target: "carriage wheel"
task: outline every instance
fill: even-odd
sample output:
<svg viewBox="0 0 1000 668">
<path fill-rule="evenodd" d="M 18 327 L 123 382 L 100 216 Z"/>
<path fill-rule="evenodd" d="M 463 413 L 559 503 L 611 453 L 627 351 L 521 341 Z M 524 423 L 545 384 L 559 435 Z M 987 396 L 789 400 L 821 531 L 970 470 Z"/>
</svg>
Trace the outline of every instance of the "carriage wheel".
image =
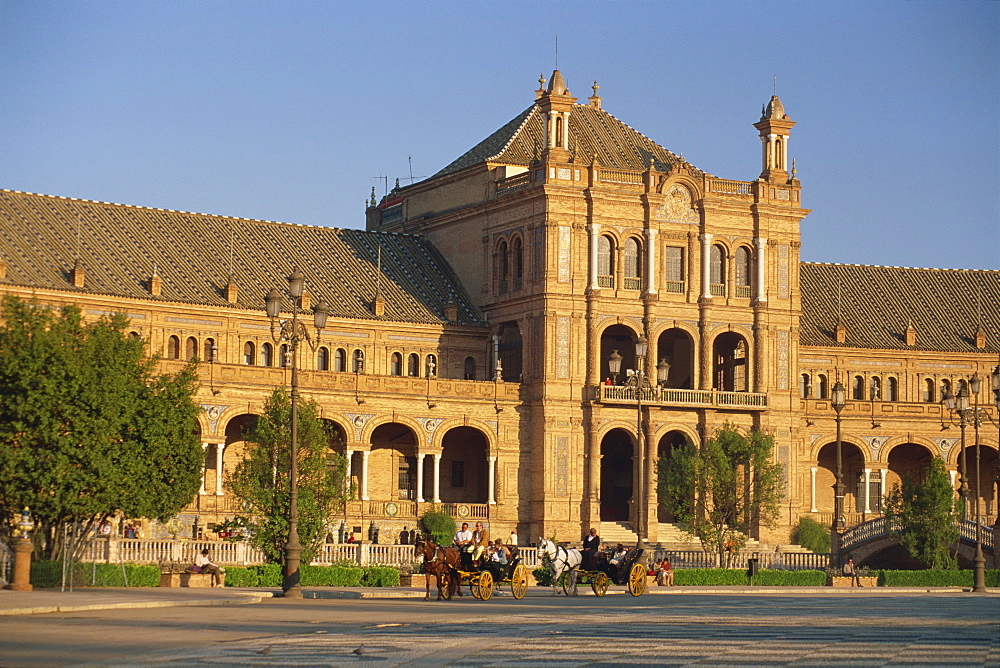
<svg viewBox="0 0 1000 668">
<path fill-rule="evenodd" d="M 445 600 L 452 600 L 451 579 L 452 575 L 448 572 L 445 585 L 442 592 L 441 591 L 442 595 Z"/>
<path fill-rule="evenodd" d="M 631 595 L 636 596 L 640 596 L 645 592 L 647 583 L 646 580 L 647 571 L 643 564 L 636 563 L 632 567 L 629 574 L 628 585 L 628 589 Z"/>
<path fill-rule="evenodd" d="M 528 567 L 520 563 L 514 570 L 511 579 L 511 590 L 514 598 L 519 600 L 525 597 L 528 587 Z"/>
<path fill-rule="evenodd" d="M 474 594 L 478 588 L 477 598 L 485 601 L 490 599 L 492 595 L 493 583 L 493 577 L 489 571 L 484 571 L 479 575 L 478 582 L 478 587 L 474 586 L 473 589 Z"/>
<path fill-rule="evenodd" d="M 609 580 L 608 575 L 604 572 L 598 572 L 591 580 L 591 586 L 594 592 L 599 598 L 606 594 L 609 584 Z"/>
<path fill-rule="evenodd" d="M 562 581 L 562 586 L 564 593 L 568 596 L 576 596 L 578 593 L 578 576 L 576 571 L 571 570 L 563 574 Z"/>
<path fill-rule="evenodd" d="M 481 597 L 480 595 L 479 584 L 481 580 L 482 574 L 478 575 L 474 575 L 469 578 L 469 582 L 470 590 L 473 596 L 477 599 Z"/>
</svg>

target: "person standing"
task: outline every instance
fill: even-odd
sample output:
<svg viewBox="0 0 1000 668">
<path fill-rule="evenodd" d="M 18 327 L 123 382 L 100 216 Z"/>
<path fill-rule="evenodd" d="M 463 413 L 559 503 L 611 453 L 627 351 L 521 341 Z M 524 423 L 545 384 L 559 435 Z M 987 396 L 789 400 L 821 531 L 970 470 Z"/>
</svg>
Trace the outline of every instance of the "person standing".
<svg viewBox="0 0 1000 668">
<path fill-rule="evenodd" d="M 508 535 L 507 544 L 509 546 L 518 546 L 518 538 L 516 530 L 512 530 L 509 536 Z"/>
<path fill-rule="evenodd" d="M 596 528 L 590 528 L 588 535 L 583 538 L 583 549 L 582 551 L 583 561 L 582 565 L 584 570 L 594 570 L 595 558 L 601 543 L 600 538 L 597 532 Z"/>
</svg>

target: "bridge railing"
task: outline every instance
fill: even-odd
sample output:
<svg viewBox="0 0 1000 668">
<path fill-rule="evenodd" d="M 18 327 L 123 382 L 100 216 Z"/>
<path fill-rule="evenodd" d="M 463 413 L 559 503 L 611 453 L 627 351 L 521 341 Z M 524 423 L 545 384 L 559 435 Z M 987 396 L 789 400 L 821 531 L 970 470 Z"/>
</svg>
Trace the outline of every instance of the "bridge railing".
<svg viewBox="0 0 1000 668">
<path fill-rule="evenodd" d="M 980 529 L 979 539 L 983 546 L 991 550 L 995 550 L 995 535 L 992 527 L 979 524 L 979 531 Z M 962 520 L 959 524 L 959 530 L 962 537 L 974 543 L 977 539 L 976 529 L 977 523 L 971 520 Z"/>
<path fill-rule="evenodd" d="M 883 516 L 856 525 L 846 530 L 842 536 L 841 545 L 843 550 L 893 532 L 897 532 L 902 530 L 901 518 L 895 517 L 890 526 L 887 518 Z M 957 524 L 961 537 L 972 542 L 976 541 L 977 523 L 971 520 L 960 520 Z M 984 548 L 994 551 L 995 539 L 993 528 L 979 523 L 979 538 Z"/>
</svg>

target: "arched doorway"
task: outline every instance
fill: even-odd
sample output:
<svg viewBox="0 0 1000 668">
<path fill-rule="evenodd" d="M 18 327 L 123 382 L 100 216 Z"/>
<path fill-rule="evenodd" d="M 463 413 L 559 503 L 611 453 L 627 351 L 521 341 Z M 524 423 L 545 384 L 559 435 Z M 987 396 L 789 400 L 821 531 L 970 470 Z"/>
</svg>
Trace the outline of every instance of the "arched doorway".
<svg viewBox="0 0 1000 668">
<path fill-rule="evenodd" d="M 997 515 L 995 482 L 1000 479 L 1000 468 L 998 468 L 998 451 L 988 446 L 981 445 L 977 446 L 973 445 L 966 448 L 966 459 L 969 508 L 969 518 L 973 520 L 978 510 L 980 522 L 986 525 L 992 525 Z M 977 450 L 979 456 L 979 460 L 977 468 Z"/>
<path fill-rule="evenodd" d="M 634 464 L 633 460 L 634 442 L 633 435 L 623 429 L 613 429 L 602 439 L 601 446 L 600 516 L 602 521 L 628 521 L 630 517 L 630 509 L 633 492 Z"/>
<path fill-rule="evenodd" d="M 746 339 L 736 332 L 726 332 L 717 336 L 713 344 L 713 389 L 727 391 L 748 391 L 749 387 L 748 358 L 748 347 Z"/>
<path fill-rule="evenodd" d="M 933 458 L 932 452 L 924 446 L 912 443 L 903 443 L 892 448 L 888 455 L 888 472 L 886 478 L 886 488 L 882 493 L 887 494 L 895 487 L 901 484 L 906 475 L 910 475 L 914 483 L 918 484 L 923 482 L 928 468 Z"/>
<path fill-rule="evenodd" d="M 463 426 L 450 429 L 444 436 L 442 443 L 442 453 L 440 475 L 440 490 L 442 503 L 489 503 L 488 476 L 488 442 L 486 436 L 476 428 Z M 427 487 L 428 475 L 425 469 L 424 482 Z"/>
<path fill-rule="evenodd" d="M 860 517 L 850 518 L 852 514 L 864 512 L 865 497 L 861 482 L 865 466 L 865 459 L 861 450 L 854 443 L 842 442 L 841 447 L 842 462 L 841 467 L 844 490 L 843 510 L 848 519 L 848 526 L 860 522 Z M 817 456 L 816 493 L 815 506 L 819 512 L 833 514 L 835 509 L 836 457 L 836 443 L 828 443 L 821 448 Z"/>
<path fill-rule="evenodd" d="M 413 431 L 406 425 L 398 423 L 387 423 L 378 426 L 372 433 L 367 475 L 368 487 L 368 497 L 377 500 L 391 500 L 395 499 L 412 500 L 416 498 L 416 437 Z"/>
<path fill-rule="evenodd" d="M 671 365 L 665 387 L 671 388 L 694 389 L 695 379 L 694 349 L 693 342 L 689 334 L 683 330 L 676 328 L 665 330 L 658 338 L 655 358 L 657 363 L 664 359 Z"/>
<path fill-rule="evenodd" d="M 636 369 L 635 352 L 635 342 L 638 337 L 634 330 L 624 325 L 614 325 L 604 330 L 601 335 L 600 360 L 601 380 L 612 377 L 609 367 L 608 357 L 615 351 L 622 357 L 620 371 L 614 381 L 616 385 L 624 383 L 626 369 Z"/>
<path fill-rule="evenodd" d="M 665 434 L 660 438 L 657 449 L 657 467 L 666 466 L 669 462 L 673 453 L 690 442 L 687 436 L 682 431 L 673 430 Z M 657 504 L 658 514 L 657 520 L 662 523 L 674 523 L 676 518 L 659 504 Z"/>
</svg>

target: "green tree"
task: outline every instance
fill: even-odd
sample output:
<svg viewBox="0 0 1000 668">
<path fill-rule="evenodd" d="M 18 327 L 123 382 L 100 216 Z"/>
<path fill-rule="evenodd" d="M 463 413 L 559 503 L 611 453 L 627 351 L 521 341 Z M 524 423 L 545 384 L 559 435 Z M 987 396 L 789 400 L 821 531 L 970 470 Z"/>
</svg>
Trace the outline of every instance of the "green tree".
<svg viewBox="0 0 1000 668">
<path fill-rule="evenodd" d="M 659 501 L 674 516 L 681 527 L 697 536 L 706 550 L 718 554 L 720 563 L 728 565 L 728 557 L 744 545 L 753 526 L 774 526 L 783 494 L 783 473 L 780 465 L 772 462 L 773 437 L 756 430 L 744 433 L 733 425 L 725 424 L 699 450 L 689 443 L 674 449 L 670 456 L 661 459 L 657 468 Z"/>
<path fill-rule="evenodd" d="M 808 517 L 801 517 L 798 525 L 793 531 L 791 537 L 792 542 L 802 546 L 817 553 L 830 553 L 832 547 L 830 529 L 816 521 Z"/>
<path fill-rule="evenodd" d="M 246 450 L 244 458 L 229 477 L 228 484 L 233 494 L 241 500 L 247 513 L 240 519 L 251 531 L 250 540 L 262 550 L 269 562 L 281 562 L 289 528 L 288 519 L 290 503 L 291 399 L 284 388 L 276 388 L 265 404 L 264 412 L 245 436 Z M 342 511 L 349 491 L 346 485 L 346 458 L 330 449 L 337 445 L 338 433 L 328 427 L 319 417 L 319 408 L 315 400 L 300 400 L 298 408 L 298 533 L 303 547 L 302 562 L 308 564 L 329 530 L 334 513 Z"/>
<path fill-rule="evenodd" d="M 909 474 L 905 475 L 901 485 L 896 485 L 887 497 L 885 515 L 892 534 L 899 541 L 912 557 L 932 569 L 957 569 L 957 561 L 952 552 L 952 547 L 959 539 L 959 531 L 956 524 L 961 512 L 960 503 L 957 499 L 942 457 L 935 457 L 928 468 L 923 482 L 916 485 Z"/>
<path fill-rule="evenodd" d="M 197 378 L 192 364 L 176 374 L 154 374 L 156 360 L 147 357 L 143 340 L 127 335 L 128 319 L 121 314 L 84 323 L 79 307 L 48 308 L 7 295 L 0 310 L 0 511 L 6 519 L 27 505 L 36 521 L 42 557 L 53 558 L 61 553 L 62 526 L 79 523 L 85 531 L 117 511 L 128 517 L 147 517 L 165 521 L 190 502 L 199 488 L 203 455 L 197 434 L 197 407 L 193 400 Z"/>
</svg>

